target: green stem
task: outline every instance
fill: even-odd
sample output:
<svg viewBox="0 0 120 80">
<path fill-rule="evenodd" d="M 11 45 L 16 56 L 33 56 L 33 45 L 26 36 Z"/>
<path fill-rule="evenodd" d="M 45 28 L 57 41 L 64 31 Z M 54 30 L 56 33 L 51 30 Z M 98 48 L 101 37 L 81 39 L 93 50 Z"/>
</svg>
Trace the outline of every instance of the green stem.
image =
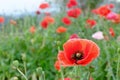
<svg viewBox="0 0 120 80">
<path fill-rule="evenodd" d="M 60 72 L 62 80 L 64 80 L 64 77 L 62 67 L 61 68 Z"/>
<path fill-rule="evenodd" d="M 74 68 L 75 76 L 76 80 L 80 80 L 79 75 L 80 77 L 80 71 L 79 67 L 81 66 L 75 66 Z"/>
<path fill-rule="evenodd" d="M 117 67 L 116 76 L 116 80 L 119 80 L 119 71 L 120 61 L 120 57 L 119 53 L 120 49 L 119 47 L 117 51 L 118 53 L 119 58 L 118 56 Z"/>
<path fill-rule="evenodd" d="M 91 74 L 92 73 L 88 72 L 88 76 L 87 80 L 90 80 L 90 76 Z"/>
<path fill-rule="evenodd" d="M 27 62 L 23 61 L 24 67 L 25 75 L 27 75 L 26 63 Z"/>
<path fill-rule="evenodd" d="M 26 79 L 24 80 L 29 80 L 27 78 L 19 68 L 17 68 L 17 71 Z"/>
</svg>

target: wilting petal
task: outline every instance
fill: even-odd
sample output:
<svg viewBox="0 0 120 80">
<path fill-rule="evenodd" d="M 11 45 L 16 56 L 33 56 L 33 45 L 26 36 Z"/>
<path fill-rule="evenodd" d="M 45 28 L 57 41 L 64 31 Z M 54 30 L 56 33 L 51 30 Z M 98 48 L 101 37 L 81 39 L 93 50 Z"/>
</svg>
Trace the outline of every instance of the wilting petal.
<svg viewBox="0 0 120 80">
<path fill-rule="evenodd" d="M 92 38 L 99 40 L 100 40 L 104 39 L 103 32 L 99 31 L 95 33 L 92 35 Z"/>
</svg>

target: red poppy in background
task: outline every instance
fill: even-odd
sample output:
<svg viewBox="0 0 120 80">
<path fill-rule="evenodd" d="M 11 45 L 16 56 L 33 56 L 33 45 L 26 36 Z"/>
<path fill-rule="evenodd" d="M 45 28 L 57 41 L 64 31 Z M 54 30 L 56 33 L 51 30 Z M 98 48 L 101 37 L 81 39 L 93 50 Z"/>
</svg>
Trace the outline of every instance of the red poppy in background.
<svg viewBox="0 0 120 80">
<path fill-rule="evenodd" d="M 111 20 L 116 20 L 118 18 L 118 14 L 114 12 L 110 12 L 106 17 L 106 19 Z"/>
<path fill-rule="evenodd" d="M 64 27 L 61 26 L 57 28 L 56 31 L 58 33 L 63 33 L 67 31 L 68 30 Z"/>
<path fill-rule="evenodd" d="M 92 28 L 96 25 L 96 21 L 92 19 L 87 19 L 86 22 L 90 28 Z"/>
<path fill-rule="evenodd" d="M 58 56 L 57 55 L 58 59 L 59 63 L 60 61 L 60 65 L 65 67 L 69 66 L 73 66 L 80 65 L 85 66 L 91 62 L 96 58 L 99 56 L 100 50 L 96 43 L 93 42 L 93 41 L 85 39 L 69 39 L 68 41 L 64 43 L 63 47 L 63 51 L 59 51 Z"/>
<path fill-rule="evenodd" d="M 114 8 L 114 4 L 109 4 L 108 7 L 110 8 Z"/>
<path fill-rule="evenodd" d="M 67 11 L 67 15 L 70 17 L 77 18 L 79 17 L 81 13 L 81 9 L 79 8 L 74 8 L 76 9 L 71 9 Z"/>
<path fill-rule="evenodd" d="M 63 23 L 67 25 L 71 25 L 71 20 L 67 17 L 63 17 L 62 20 Z"/>
<path fill-rule="evenodd" d="M 98 14 L 102 16 L 106 17 L 111 11 L 109 7 L 105 5 L 106 6 L 102 6 L 97 9 Z"/>
<path fill-rule="evenodd" d="M 4 21 L 4 17 L 0 16 L 0 22 L 1 24 L 4 23 L 5 19 Z"/>
<path fill-rule="evenodd" d="M 45 16 L 44 19 L 46 21 L 50 24 L 53 24 L 55 21 L 53 17 L 49 16 Z"/>
<path fill-rule="evenodd" d="M 91 12 L 95 14 L 99 14 L 99 13 L 98 9 L 93 9 Z"/>
<path fill-rule="evenodd" d="M 48 8 L 50 5 L 47 3 L 43 3 L 41 4 L 40 4 L 39 8 L 44 9 Z"/>
<path fill-rule="evenodd" d="M 60 62 L 58 61 L 56 61 L 54 65 L 54 67 L 58 70 L 60 70 Z"/>
<path fill-rule="evenodd" d="M 111 21 L 117 24 L 120 23 L 120 14 L 117 14 L 117 15 L 116 19 L 115 19 Z"/>
<path fill-rule="evenodd" d="M 54 23 L 55 21 L 53 17 L 49 16 L 45 16 L 43 20 L 42 20 L 40 24 L 42 27 L 42 28 L 46 29 L 48 26 L 49 25 Z"/>
<path fill-rule="evenodd" d="M 75 0 L 69 0 L 68 4 L 67 2 L 67 7 L 70 8 L 76 6 L 77 6 L 78 2 Z"/>
<path fill-rule="evenodd" d="M 72 34 L 70 37 L 70 39 L 78 38 L 80 37 L 76 34 Z"/>
<path fill-rule="evenodd" d="M 45 20 L 43 20 L 43 22 L 42 20 L 40 24 L 42 28 L 46 29 L 48 26 L 48 22 Z"/>
<path fill-rule="evenodd" d="M 35 26 L 31 26 L 30 31 L 31 33 L 35 33 L 36 29 Z"/>
<path fill-rule="evenodd" d="M 115 33 L 113 28 L 111 26 L 109 29 L 109 33 L 113 38 L 115 35 Z"/>
</svg>

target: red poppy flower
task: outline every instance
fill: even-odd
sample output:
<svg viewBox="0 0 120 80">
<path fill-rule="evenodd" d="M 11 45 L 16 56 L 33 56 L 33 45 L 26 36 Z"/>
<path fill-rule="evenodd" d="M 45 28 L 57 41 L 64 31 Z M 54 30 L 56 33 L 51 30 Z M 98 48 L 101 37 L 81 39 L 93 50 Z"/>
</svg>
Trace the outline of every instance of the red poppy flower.
<svg viewBox="0 0 120 80">
<path fill-rule="evenodd" d="M 45 20 L 43 20 L 43 22 L 42 20 L 40 24 L 42 28 L 46 29 L 48 26 L 48 22 Z"/>
<path fill-rule="evenodd" d="M 79 17 L 81 13 L 81 9 L 80 8 L 76 8 L 74 9 L 69 9 L 71 10 L 67 11 L 67 15 L 70 17 L 77 18 Z"/>
<path fill-rule="evenodd" d="M 46 21 L 50 24 L 53 24 L 55 22 L 54 18 L 50 16 L 47 16 L 43 19 Z"/>
<path fill-rule="evenodd" d="M 31 26 L 30 31 L 31 33 L 35 33 L 36 29 L 35 26 Z"/>
<path fill-rule="evenodd" d="M 112 20 L 112 22 L 117 24 L 120 23 L 120 14 L 117 14 L 117 15 L 116 19 Z"/>
<path fill-rule="evenodd" d="M 67 17 L 63 17 L 65 18 L 62 18 L 62 22 L 67 25 L 70 25 L 71 24 L 71 20 Z"/>
<path fill-rule="evenodd" d="M 58 61 L 56 61 L 54 65 L 54 67 L 58 70 L 60 70 L 60 62 Z"/>
<path fill-rule="evenodd" d="M 48 8 L 49 6 L 49 4 L 47 3 L 44 3 L 40 4 L 39 8 L 44 9 Z"/>
<path fill-rule="evenodd" d="M 96 25 L 96 21 L 92 19 L 87 19 L 86 22 L 90 28 L 92 28 Z"/>
<path fill-rule="evenodd" d="M 114 8 L 114 4 L 109 4 L 109 6 L 108 4 L 109 8 Z"/>
<path fill-rule="evenodd" d="M 78 2 L 75 0 L 69 0 L 68 4 L 67 2 L 67 7 L 70 8 L 74 6 L 77 6 Z"/>
<path fill-rule="evenodd" d="M 56 31 L 58 33 L 63 33 L 67 31 L 67 29 L 61 26 L 57 28 Z"/>
<path fill-rule="evenodd" d="M 0 16 L 0 23 L 4 23 L 4 17 Z"/>
<path fill-rule="evenodd" d="M 45 30 L 47 28 L 49 24 L 53 24 L 55 22 L 54 18 L 50 16 L 46 16 L 46 18 L 45 16 L 41 23 L 41 25 Z"/>
<path fill-rule="evenodd" d="M 113 38 L 115 35 L 115 33 L 113 28 L 111 26 L 109 29 L 109 33 Z"/>
<path fill-rule="evenodd" d="M 59 63 L 60 61 L 60 65 L 65 67 L 69 66 L 73 66 L 80 65 L 85 66 L 91 62 L 96 58 L 99 56 L 100 49 L 99 48 L 97 45 L 97 44 L 90 40 L 84 39 L 69 39 L 68 41 L 64 43 L 63 47 L 63 51 L 59 51 L 58 56 L 57 55 L 58 59 Z"/>
<path fill-rule="evenodd" d="M 109 6 L 104 5 L 106 6 L 100 6 L 102 7 L 98 8 L 98 11 L 99 15 L 106 17 L 111 11 L 108 7 Z"/>
<path fill-rule="evenodd" d="M 72 34 L 70 37 L 70 39 L 78 38 L 80 37 L 76 34 Z"/>
</svg>

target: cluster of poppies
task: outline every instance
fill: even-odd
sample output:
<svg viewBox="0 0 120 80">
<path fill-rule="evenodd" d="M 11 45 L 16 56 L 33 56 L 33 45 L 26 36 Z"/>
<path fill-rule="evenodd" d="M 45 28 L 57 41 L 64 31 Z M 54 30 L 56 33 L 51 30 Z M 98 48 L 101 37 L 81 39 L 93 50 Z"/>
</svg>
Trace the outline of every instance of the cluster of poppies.
<svg viewBox="0 0 120 80">
<path fill-rule="evenodd" d="M 56 32 L 60 34 L 61 33 L 65 33 L 67 30 L 67 28 L 65 27 L 64 26 L 69 26 L 72 24 L 72 18 L 76 19 L 77 18 L 81 15 L 82 11 L 78 6 L 79 6 L 77 0 L 68 0 L 67 5 L 66 3 L 66 7 L 67 9 L 66 14 L 65 16 L 61 18 L 61 22 L 65 25 L 63 26 L 63 25 L 59 26 L 56 30 Z M 108 5 L 104 5 L 92 10 L 91 12 L 95 14 L 99 15 L 100 18 L 104 18 L 104 19 L 112 21 L 114 23 L 120 23 L 120 14 L 118 14 L 112 11 L 113 7 L 114 9 L 114 4 L 106 4 Z M 43 29 L 47 29 L 49 26 L 50 25 L 55 23 L 55 19 L 49 14 L 51 13 L 45 12 L 46 15 L 45 16 L 41 22 L 40 21 L 40 25 Z M 96 26 L 97 26 L 97 21 L 94 19 L 88 18 L 87 20 L 86 18 L 86 23 L 85 27 L 88 28 L 92 29 L 93 28 Z M 106 39 L 106 37 L 109 37 L 105 35 L 104 36 L 102 31 L 98 31 L 96 32 L 92 35 L 92 38 L 99 40 Z M 50 4 L 46 3 L 41 3 L 43 4 L 40 4 L 39 8 L 43 10 L 43 9 L 47 9 L 50 8 Z M 111 27 L 107 30 L 109 30 L 109 34 L 113 37 L 115 36 L 115 32 L 113 28 Z"/>
</svg>

